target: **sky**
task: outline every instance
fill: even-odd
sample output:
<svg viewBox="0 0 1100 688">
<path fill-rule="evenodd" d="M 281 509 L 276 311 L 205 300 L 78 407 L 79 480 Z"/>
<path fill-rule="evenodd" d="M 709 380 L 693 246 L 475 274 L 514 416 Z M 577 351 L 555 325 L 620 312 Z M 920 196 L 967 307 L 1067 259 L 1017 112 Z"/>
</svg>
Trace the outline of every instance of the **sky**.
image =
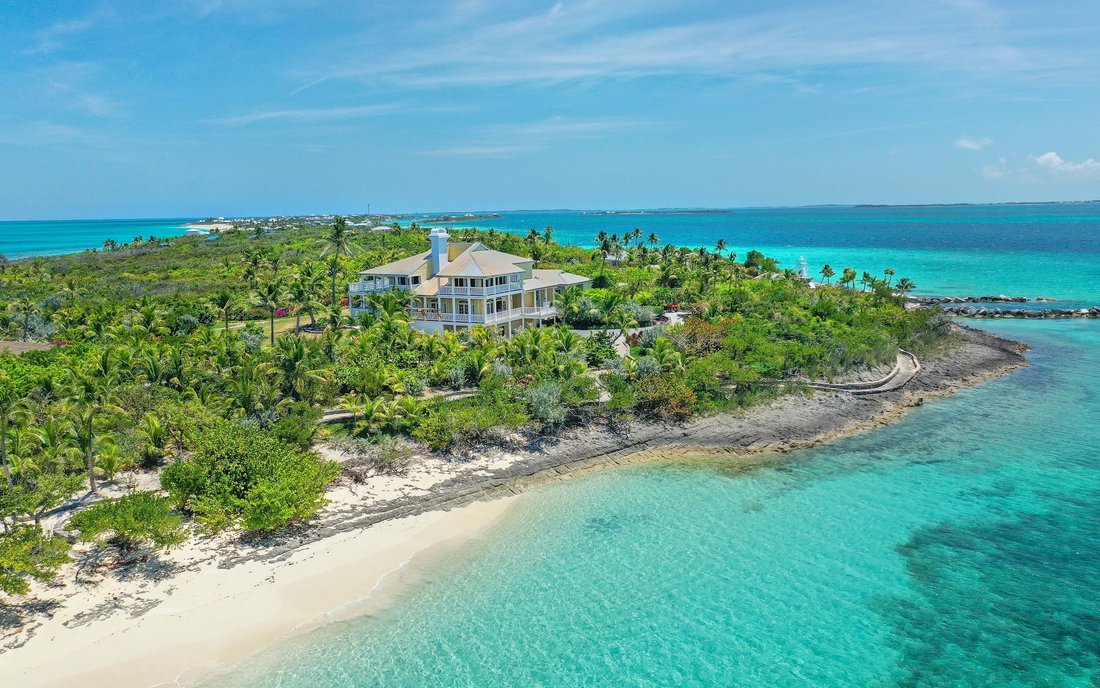
<svg viewBox="0 0 1100 688">
<path fill-rule="evenodd" d="M 586 209 L 1083 200 L 1100 198 L 1100 13 L 1092 3 L 978 0 L 702 2 L 671 0 L 453 1 L 166 0 L 162 2 L 7 0 L 0 7 L 0 219 L 235 216 L 341 212 L 412 212 L 571 208 Z"/>
</svg>

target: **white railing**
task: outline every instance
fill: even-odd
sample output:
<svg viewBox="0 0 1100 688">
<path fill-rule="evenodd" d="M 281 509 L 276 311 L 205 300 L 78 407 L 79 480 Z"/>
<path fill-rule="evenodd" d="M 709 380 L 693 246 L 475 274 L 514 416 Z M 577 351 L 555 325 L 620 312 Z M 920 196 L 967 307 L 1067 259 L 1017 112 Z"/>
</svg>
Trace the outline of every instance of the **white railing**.
<svg viewBox="0 0 1100 688">
<path fill-rule="evenodd" d="M 387 291 L 400 286 L 394 282 L 372 281 L 363 281 L 349 284 L 349 293 L 354 294 L 374 293 Z"/>
<path fill-rule="evenodd" d="M 510 282 L 503 285 L 493 285 L 485 287 L 460 287 L 448 285 L 443 285 L 439 287 L 438 294 L 443 295 L 466 296 L 485 296 L 522 291 L 522 282 Z"/>
<path fill-rule="evenodd" d="M 548 318 L 557 316 L 558 308 L 551 306 L 518 308 L 485 314 L 479 313 L 453 313 L 422 309 L 413 309 L 411 313 L 414 319 L 421 320 L 457 323 L 492 324 L 528 317 Z"/>
</svg>

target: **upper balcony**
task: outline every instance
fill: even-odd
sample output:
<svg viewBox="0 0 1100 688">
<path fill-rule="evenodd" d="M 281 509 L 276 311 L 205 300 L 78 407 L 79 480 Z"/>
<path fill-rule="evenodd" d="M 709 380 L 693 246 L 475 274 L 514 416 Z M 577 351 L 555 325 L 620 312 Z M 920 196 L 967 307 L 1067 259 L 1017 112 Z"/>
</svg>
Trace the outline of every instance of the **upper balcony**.
<svg viewBox="0 0 1100 688">
<path fill-rule="evenodd" d="M 523 285 L 522 281 L 510 282 L 501 285 L 479 286 L 454 286 L 450 284 L 444 284 L 439 287 L 438 294 L 442 296 L 469 296 L 482 297 L 500 294 L 521 292 L 523 289 Z"/>
<path fill-rule="evenodd" d="M 386 277 L 376 277 L 372 278 L 365 278 L 357 282 L 349 283 L 349 293 L 354 294 L 362 294 L 382 292 L 388 291 L 395 288 L 402 289 L 410 289 L 410 285 L 402 285 L 397 283 L 396 278 Z"/>
</svg>

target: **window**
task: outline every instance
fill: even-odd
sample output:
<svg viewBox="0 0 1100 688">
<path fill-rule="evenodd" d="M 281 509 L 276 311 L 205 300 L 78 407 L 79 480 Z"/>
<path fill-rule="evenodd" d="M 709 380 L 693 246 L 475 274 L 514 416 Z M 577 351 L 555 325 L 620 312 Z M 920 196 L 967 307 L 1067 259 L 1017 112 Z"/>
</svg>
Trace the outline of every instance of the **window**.
<svg viewBox="0 0 1100 688">
<path fill-rule="evenodd" d="M 415 285 L 419 285 L 421 280 L 420 276 L 415 276 L 411 277 L 411 284 L 415 286 Z"/>
<path fill-rule="evenodd" d="M 470 311 L 470 307 L 468 302 L 460 302 L 456 305 L 458 306 L 458 313 L 464 315 L 468 315 Z"/>
</svg>

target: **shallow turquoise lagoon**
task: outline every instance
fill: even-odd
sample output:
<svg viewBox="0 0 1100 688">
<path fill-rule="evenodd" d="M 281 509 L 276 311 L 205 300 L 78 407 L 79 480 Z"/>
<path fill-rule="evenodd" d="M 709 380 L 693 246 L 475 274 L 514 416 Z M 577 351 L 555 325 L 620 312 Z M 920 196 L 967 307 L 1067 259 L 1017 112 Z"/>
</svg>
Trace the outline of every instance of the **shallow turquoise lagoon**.
<svg viewBox="0 0 1100 688">
<path fill-rule="evenodd" d="M 919 408 L 893 426 L 755 466 L 688 461 L 611 470 L 539 490 L 519 499 L 509 515 L 463 551 L 425 558 L 394 603 L 374 614 L 331 625 L 273 647 L 206 685 L 213 686 L 786 686 L 1096 686 L 1100 677 L 1100 322 L 994 322 L 997 331 L 1033 344 L 1032 368 Z"/>
<path fill-rule="evenodd" d="M 79 252 L 87 249 L 100 248 L 107 239 L 122 243 L 130 242 L 136 237 L 170 237 L 182 235 L 185 231 L 184 224 L 196 219 L 174 219 L 65 220 L 35 221 L 0 221 L 0 254 L 10 259 L 15 259 L 41 255 L 56 255 Z"/>
</svg>

